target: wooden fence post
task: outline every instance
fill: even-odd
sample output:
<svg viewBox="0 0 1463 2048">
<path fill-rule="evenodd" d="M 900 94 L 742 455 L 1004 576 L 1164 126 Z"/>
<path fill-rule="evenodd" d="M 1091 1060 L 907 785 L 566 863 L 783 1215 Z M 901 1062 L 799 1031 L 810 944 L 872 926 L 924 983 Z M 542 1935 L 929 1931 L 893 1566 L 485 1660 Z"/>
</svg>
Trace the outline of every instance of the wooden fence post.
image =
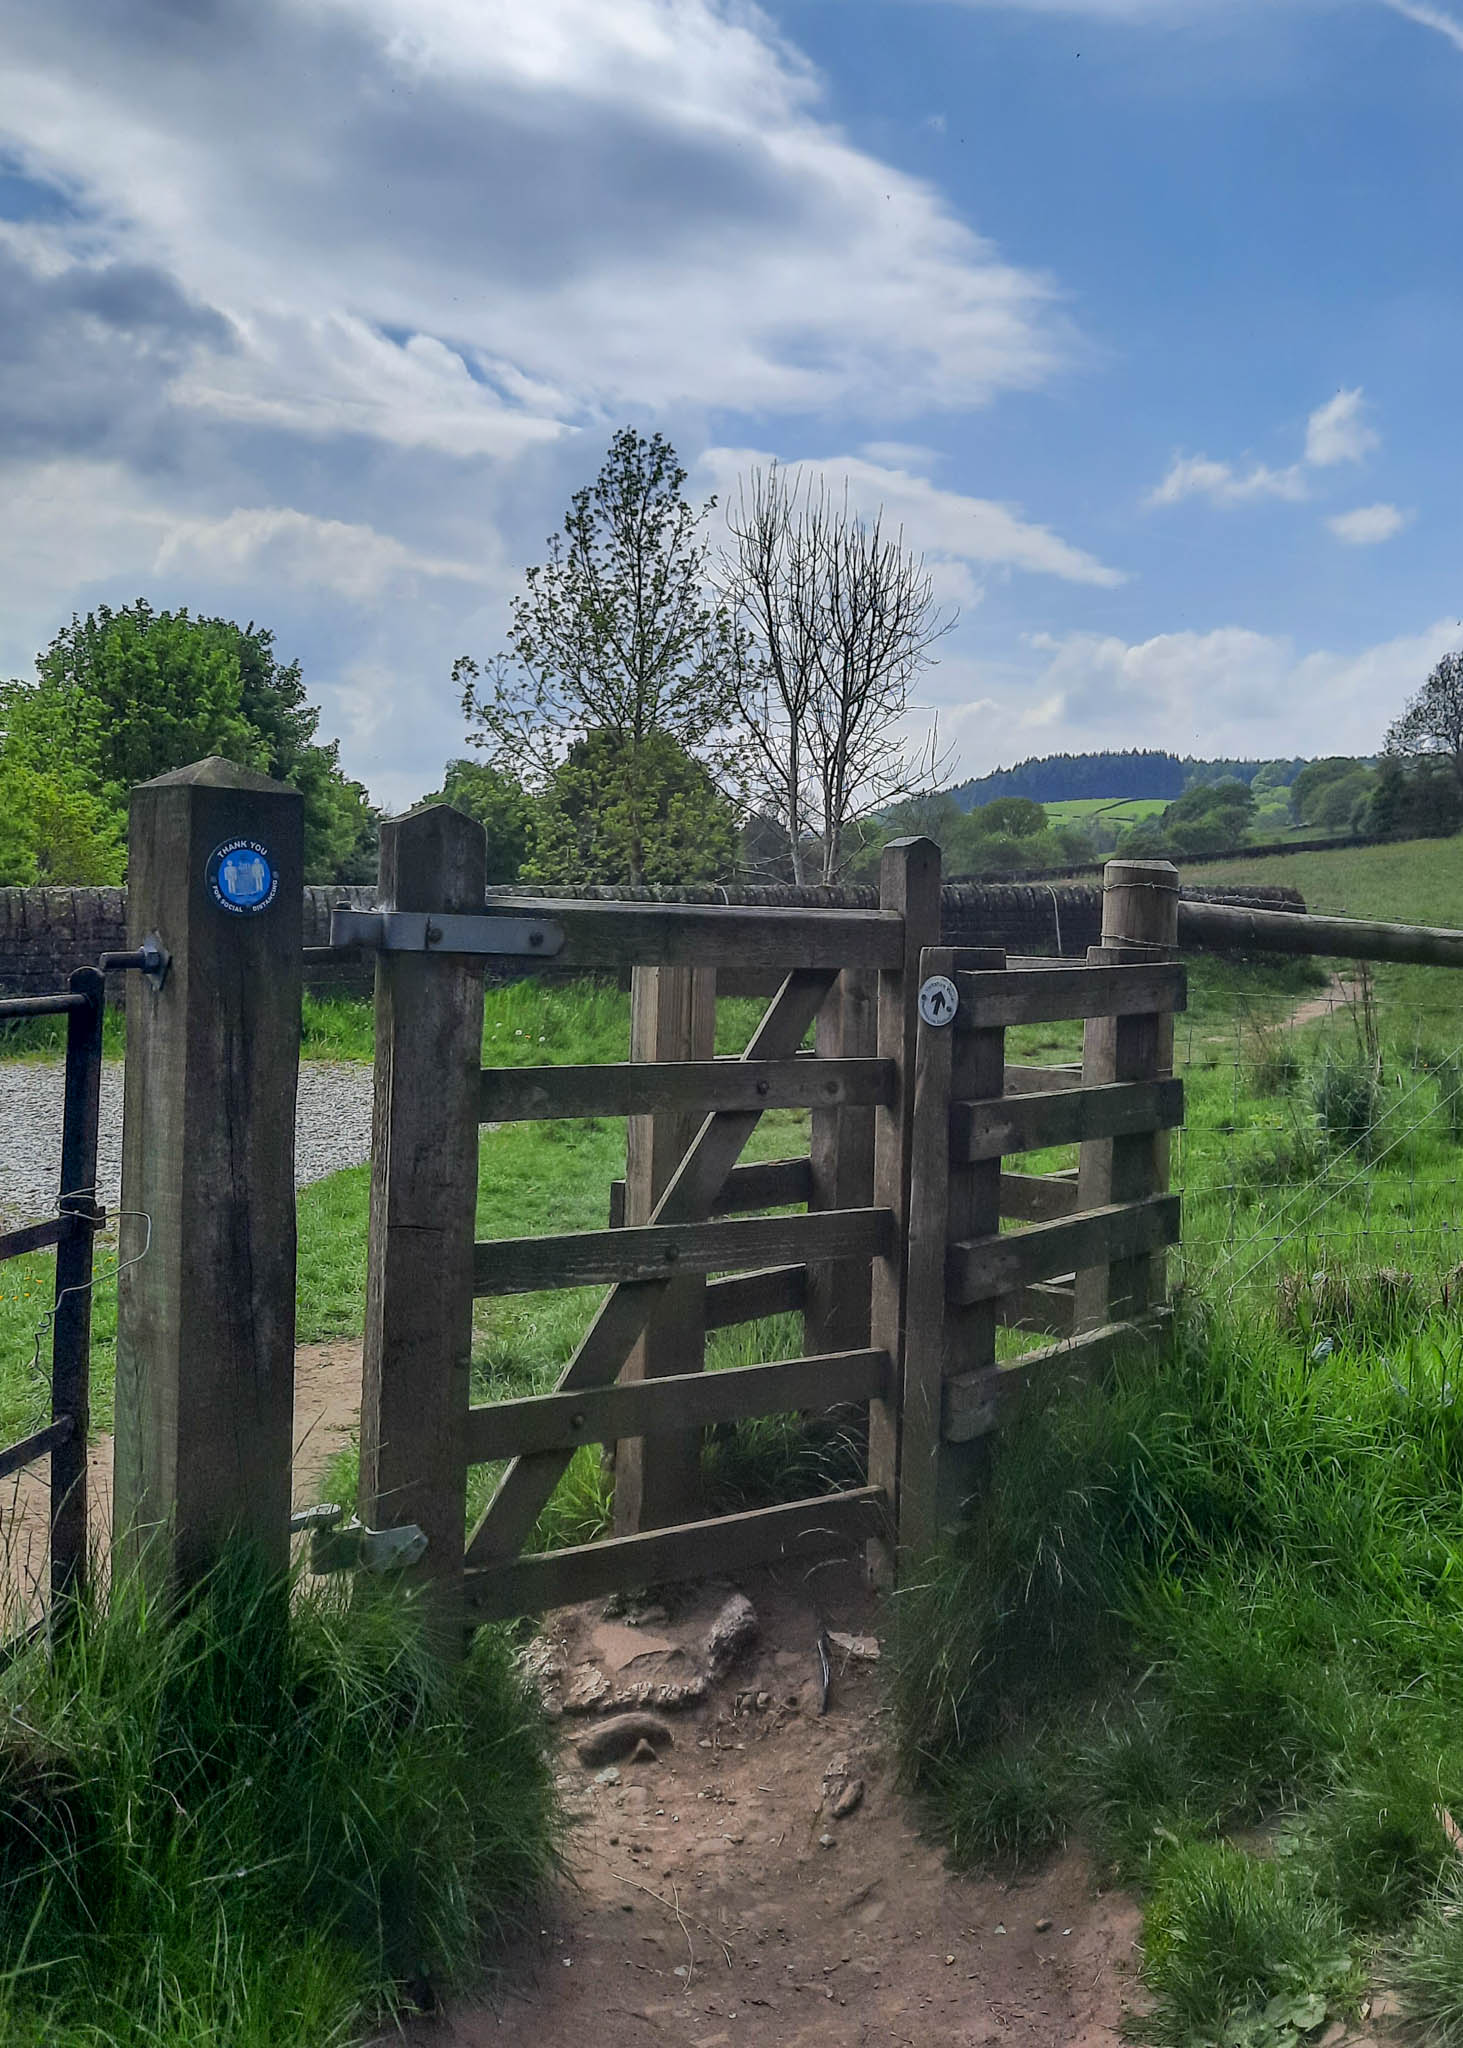
<svg viewBox="0 0 1463 2048">
<path fill-rule="evenodd" d="M 947 1245 L 996 1234 L 1000 1223 L 1001 1159 L 951 1164 L 951 1104 L 999 1098 L 1005 1089 L 1005 1032 L 1003 1028 L 955 1029 L 952 1021 L 933 1026 L 921 1019 L 917 1036 L 909 1228 L 898 1545 L 916 1556 L 956 1522 L 974 1490 L 986 1451 L 979 1441 L 948 1443 L 943 1440 L 944 1382 L 950 1376 L 995 1367 L 998 1303 L 992 1299 L 960 1307 L 947 1301 Z M 922 954 L 919 980 L 965 971 L 1005 969 L 1005 950 L 932 947 Z"/>
<path fill-rule="evenodd" d="M 882 1488 L 897 1518 L 907 1281 L 906 1261 L 914 1103 L 914 1066 L 918 1019 L 917 1001 L 922 950 L 939 942 L 941 904 L 940 850 L 932 840 L 916 838 L 891 842 L 883 850 L 880 879 L 880 909 L 901 913 L 904 920 L 904 948 L 898 965 L 880 971 L 877 1002 L 877 1051 L 895 1064 L 892 1104 L 877 1112 L 875 1125 L 874 1200 L 894 1216 L 893 1251 L 874 1263 L 872 1290 L 872 1343 L 887 1352 L 892 1363 L 894 1398 L 870 1402 L 869 1482 Z M 887 1548 L 878 1548 L 873 1559 L 876 1573 L 891 1577 L 894 1560 Z"/>
<path fill-rule="evenodd" d="M 128 992 L 117 1365 L 115 1521 L 119 1562 L 141 1562 L 160 1584 L 185 1585 L 204 1572 L 230 1538 L 242 1538 L 280 1568 L 288 1560 L 294 1369 L 296 1234 L 293 1170 L 302 970 L 302 799 L 297 792 L 216 756 L 143 785 L 132 793 L 129 832 L 129 939 L 137 947 L 154 930 L 172 960 L 160 989 L 139 977 Z"/>
<path fill-rule="evenodd" d="M 715 969 L 637 966 L 632 969 L 630 1055 L 632 1061 L 680 1061 L 715 1057 Z M 615 1447 L 614 1533 L 624 1535 L 685 1522 L 695 1514 L 700 1493 L 701 1431 L 620 1440 Z M 620 1379 L 633 1381 L 701 1371 L 705 1363 L 705 1277 L 692 1275 L 666 1287 L 664 1300 L 628 1358 Z M 702 1117 L 694 1112 L 628 1118 L 625 1224 L 646 1225 L 700 1126 Z"/>
<path fill-rule="evenodd" d="M 404 1576 L 431 1589 L 444 1648 L 457 1639 L 466 1539 L 466 1420 L 470 1391 L 484 993 L 483 962 L 470 956 L 400 952 L 377 955 L 375 1002 L 375 1071 L 368 1271 L 361 1418 L 360 1513 L 370 1529 L 416 1525 L 428 1539 L 424 1556 Z M 446 804 L 432 804 L 385 823 L 381 829 L 380 898 L 382 909 L 483 914 L 487 842 L 480 824 Z"/>
<path fill-rule="evenodd" d="M 1177 959 L 1179 884 L 1176 867 L 1164 860 L 1111 860 L 1104 869 L 1102 946 L 1087 951 L 1090 964 L 1117 964 Z M 1089 1019 L 1084 1032 L 1083 1086 L 1166 1078 L 1173 1070 L 1173 1013 Z M 1080 1150 L 1078 1184 L 1080 1210 L 1166 1192 L 1169 1182 L 1169 1136 L 1163 1131 L 1084 1143 Z M 1079 1272 L 1076 1276 L 1074 1330 L 1081 1331 L 1142 1314 L 1163 1301 L 1167 1260 L 1160 1251 Z"/>
<path fill-rule="evenodd" d="M 875 1114 L 871 1109 L 844 1107 L 812 1112 L 810 1152 L 813 1188 L 809 1209 L 824 1210 L 866 1207 L 873 1203 Z M 863 1348 L 870 1342 L 871 1274 L 865 1262 L 810 1266 L 807 1277 L 804 1350 L 811 1355 Z M 877 1042 L 877 983 L 869 972 L 850 969 L 843 971 L 815 1023 L 815 1049 L 820 1057 L 866 1057 L 875 1054 Z"/>
</svg>

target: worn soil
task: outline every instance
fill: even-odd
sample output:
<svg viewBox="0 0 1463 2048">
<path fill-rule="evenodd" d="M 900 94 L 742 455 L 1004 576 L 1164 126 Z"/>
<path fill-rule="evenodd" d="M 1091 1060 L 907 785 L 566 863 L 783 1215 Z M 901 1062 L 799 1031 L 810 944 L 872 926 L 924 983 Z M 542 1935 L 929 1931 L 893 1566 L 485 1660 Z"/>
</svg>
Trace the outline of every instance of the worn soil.
<svg viewBox="0 0 1463 2048">
<path fill-rule="evenodd" d="M 721 2044 L 983 2048 L 1115 2048 L 1135 1969 L 1139 1911 L 1129 1896 L 1098 1891 L 1083 1857 L 1071 1853 L 1035 1874 L 971 1879 L 951 1874 L 895 1785 L 882 1690 L 882 1664 L 833 1648 L 825 1712 L 817 1647 L 820 1626 L 877 1643 L 880 1615 L 859 1565 L 778 1569 L 741 1576 L 762 1624 L 759 1641 L 701 1703 L 666 1717 L 675 1739 L 658 1757 L 599 1769 L 579 1764 L 573 1744 L 598 1721 L 597 1713 L 563 1716 L 562 1785 L 573 1819 L 565 1882 L 535 1931 L 511 1953 L 491 1997 L 408 2025 L 409 2044 L 543 2048 L 721 2048 Z M 531 1656 L 552 1702 L 594 1691 L 598 1672 L 611 1696 L 704 1673 L 706 1629 L 731 1589 L 725 1583 L 678 1590 L 643 1613 L 637 1628 L 604 1616 L 604 1602 L 552 1615 Z"/>
</svg>

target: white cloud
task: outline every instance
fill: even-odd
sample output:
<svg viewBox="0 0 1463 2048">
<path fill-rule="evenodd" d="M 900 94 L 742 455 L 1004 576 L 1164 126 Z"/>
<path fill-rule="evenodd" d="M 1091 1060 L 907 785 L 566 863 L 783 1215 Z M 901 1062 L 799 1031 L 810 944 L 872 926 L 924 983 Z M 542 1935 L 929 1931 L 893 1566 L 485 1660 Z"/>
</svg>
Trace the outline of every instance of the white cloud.
<svg viewBox="0 0 1463 2048">
<path fill-rule="evenodd" d="M 1385 725 L 1444 653 L 1460 644 L 1460 628 L 1451 616 L 1422 630 L 1349 653 L 1326 650 L 1299 651 L 1289 639 L 1238 627 L 1161 634 L 1139 642 L 1093 634 L 1031 637 L 1031 652 L 1045 658 L 1022 677 L 1009 676 L 998 694 L 1004 717 L 982 718 L 977 761 L 958 712 L 942 712 L 942 727 L 961 740 L 965 773 L 1031 751 L 1021 734 L 1033 724 L 1052 734 L 1052 743 L 1075 749 L 1108 744 L 1163 746 L 1206 754 L 1314 754 L 1321 742 L 1333 750 L 1371 751 L 1380 745 Z"/>
<path fill-rule="evenodd" d="M 1359 388 L 1341 391 L 1309 416 L 1305 460 L 1313 466 L 1322 467 L 1361 461 L 1368 452 L 1379 445 L 1379 435 L 1362 419 L 1363 391 Z"/>
<path fill-rule="evenodd" d="M 1026 521 L 1015 507 L 940 488 L 908 469 L 872 462 L 864 456 L 832 456 L 814 461 L 784 463 L 785 471 L 821 472 L 832 490 L 841 491 L 846 480 L 853 509 L 869 517 L 883 508 L 886 527 L 902 529 L 908 546 L 929 558 L 932 569 L 940 562 L 967 564 L 976 569 L 1017 570 L 1054 576 L 1070 583 L 1113 589 L 1128 580 L 1125 572 L 1109 566 L 1040 525 Z M 763 451 L 713 447 L 700 460 L 725 504 L 740 475 L 755 467 L 766 468 L 774 458 Z"/>
<path fill-rule="evenodd" d="M 1327 523 L 1332 533 L 1347 545 L 1366 546 L 1384 542 L 1395 536 L 1409 523 L 1411 515 L 1388 503 L 1379 503 L 1330 518 Z"/>
<path fill-rule="evenodd" d="M 222 518 L 171 522 L 153 564 L 158 572 L 175 570 L 233 581 L 262 580 L 330 590 L 357 604 L 376 604 L 399 593 L 403 579 L 441 578 L 475 585 L 485 581 L 481 566 L 425 555 L 366 525 L 315 518 L 288 508 L 240 508 Z"/>
<path fill-rule="evenodd" d="M 1191 497 L 1205 497 L 1218 506 L 1231 507 L 1266 499 L 1301 502 L 1311 494 L 1305 468 L 1323 468 L 1360 460 L 1380 443 L 1378 435 L 1363 419 L 1364 393 L 1359 387 L 1341 391 L 1309 415 L 1303 460 L 1279 471 L 1259 462 L 1244 470 L 1204 455 L 1189 457 L 1176 455 L 1166 476 L 1145 501 L 1151 507 L 1173 505 Z"/>
<path fill-rule="evenodd" d="M 445 442 L 459 417 L 467 447 L 503 447 L 521 410 L 529 432 L 634 405 L 866 410 L 886 414 L 983 403 L 999 390 L 1039 385 L 1071 351 L 1050 283 L 1005 261 L 924 183 L 857 148 L 825 117 L 820 79 L 759 11 L 705 0 L 535 0 L 326 0 L 306 8 L 271 0 L 164 31 L 154 1 L 98 15 L 75 0 L 40 9 L 0 0 L 8 60 L 7 127 L 26 170 L 62 183 L 112 249 L 167 270 L 189 294 L 232 318 L 240 346 L 228 362 L 203 349 L 186 396 L 229 417 Z"/>
<path fill-rule="evenodd" d="M 1383 0 L 1393 11 L 1418 25 L 1430 28 L 1443 35 L 1459 50 L 1463 52 L 1463 21 L 1437 6 L 1426 4 L 1426 0 Z"/>
<path fill-rule="evenodd" d="M 1260 463 L 1241 473 L 1230 464 L 1203 456 L 1188 457 L 1176 456 L 1164 480 L 1151 492 L 1146 502 L 1151 506 L 1172 505 L 1192 496 L 1205 496 L 1218 506 L 1230 507 L 1270 497 L 1294 502 L 1307 497 L 1307 483 L 1298 464 L 1278 471 Z"/>
</svg>

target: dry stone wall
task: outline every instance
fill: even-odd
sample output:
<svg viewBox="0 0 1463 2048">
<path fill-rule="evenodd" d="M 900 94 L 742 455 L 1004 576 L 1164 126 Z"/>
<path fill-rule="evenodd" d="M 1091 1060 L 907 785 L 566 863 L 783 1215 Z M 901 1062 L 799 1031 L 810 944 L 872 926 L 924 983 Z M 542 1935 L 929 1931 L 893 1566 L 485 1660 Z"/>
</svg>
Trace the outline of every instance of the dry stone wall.
<svg viewBox="0 0 1463 2048">
<path fill-rule="evenodd" d="M 94 964 L 103 952 L 123 950 L 126 944 L 126 888 L 51 888 L 0 888 L 0 995 L 40 994 L 62 988 L 73 967 Z M 1001 945 L 1011 954 L 1081 956 L 1100 936 L 1101 892 L 1098 883 L 956 883 L 942 890 L 942 942 L 948 945 Z M 563 892 L 582 899 L 718 903 L 771 907 L 876 908 L 878 892 L 868 887 L 825 888 L 763 887 L 685 889 L 585 889 Z M 313 887 L 305 890 L 304 943 L 307 949 L 328 945 L 331 907 L 373 908 L 378 894 L 373 887 Z M 307 962 L 305 986 L 318 995 L 369 993 L 371 965 L 358 962 Z M 1302 910 L 1305 902 L 1295 890 L 1271 887 L 1188 889 L 1183 894 L 1203 900 Z M 504 965 L 495 975 L 505 978 L 544 970 Z M 109 997 L 121 1001 L 124 977 L 112 976 Z M 503 890 L 499 898 L 530 891 Z"/>
</svg>

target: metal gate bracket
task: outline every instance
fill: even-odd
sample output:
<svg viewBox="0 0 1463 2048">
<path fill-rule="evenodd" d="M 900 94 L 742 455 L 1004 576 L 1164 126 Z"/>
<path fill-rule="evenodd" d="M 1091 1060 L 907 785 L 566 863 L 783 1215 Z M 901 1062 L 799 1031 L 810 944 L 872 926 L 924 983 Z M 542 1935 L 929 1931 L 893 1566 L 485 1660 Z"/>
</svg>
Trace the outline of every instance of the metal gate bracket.
<svg viewBox="0 0 1463 2048">
<path fill-rule="evenodd" d="M 344 1523 L 342 1508 L 329 1504 L 298 1511 L 290 1517 L 291 1534 L 309 1533 L 311 1537 L 310 1569 L 317 1574 L 359 1569 L 379 1573 L 402 1569 L 419 1562 L 428 1548 L 428 1538 L 418 1525 L 411 1524 L 380 1530 L 371 1530 L 355 1519 Z"/>
<path fill-rule="evenodd" d="M 331 914 L 330 941 L 332 948 L 361 948 L 384 952 L 427 952 L 475 956 L 522 955 L 550 958 L 562 951 L 566 936 L 557 921 L 540 918 L 399 911 L 359 911 L 337 907 Z"/>
</svg>

